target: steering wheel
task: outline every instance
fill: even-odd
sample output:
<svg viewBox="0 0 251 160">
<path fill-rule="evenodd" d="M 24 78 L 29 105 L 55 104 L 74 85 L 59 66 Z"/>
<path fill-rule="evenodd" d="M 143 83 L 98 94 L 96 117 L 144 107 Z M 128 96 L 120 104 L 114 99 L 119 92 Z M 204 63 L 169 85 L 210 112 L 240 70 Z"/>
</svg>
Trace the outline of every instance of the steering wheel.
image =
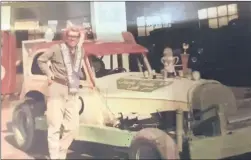
<svg viewBox="0 0 251 160">
<path fill-rule="evenodd" d="M 92 58 L 92 62 L 94 69 L 96 73 L 101 71 L 104 70 L 105 70 L 105 65 L 101 58 L 93 57 Z"/>
<path fill-rule="evenodd" d="M 119 68 L 116 68 L 108 72 L 108 74 L 112 74 L 119 73 L 127 72 L 127 70 L 126 69 L 122 67 L 117 67 Z"/>
<path fill-rule="evenodd" d="M 105 65 L 103 61 L 102 60 L 103 56 L 99 58 L 95 56 L 91 57 L 92 64 L 97 77 L 102 77 L 106 75 L 119 73 L 126 72 L 128 71 L 125 68 L 119 67 L 112 70 L 105 69 Z"/>
</svg>

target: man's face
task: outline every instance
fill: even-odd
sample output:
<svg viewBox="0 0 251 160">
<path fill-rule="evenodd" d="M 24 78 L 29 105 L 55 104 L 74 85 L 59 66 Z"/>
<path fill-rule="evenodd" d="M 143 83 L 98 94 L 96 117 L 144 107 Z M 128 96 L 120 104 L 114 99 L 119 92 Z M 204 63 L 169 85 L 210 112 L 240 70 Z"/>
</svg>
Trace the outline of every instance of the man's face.
<svg viewBox="0 0 251 160">
<path fill-rule="evenodd" d="M 69 46 L 70 47 L 74 47 L 78 44 L 80 36 L 80 33 L 76 31 L 69 31 L 66 36 L 66 42 Z"/>
</svg>

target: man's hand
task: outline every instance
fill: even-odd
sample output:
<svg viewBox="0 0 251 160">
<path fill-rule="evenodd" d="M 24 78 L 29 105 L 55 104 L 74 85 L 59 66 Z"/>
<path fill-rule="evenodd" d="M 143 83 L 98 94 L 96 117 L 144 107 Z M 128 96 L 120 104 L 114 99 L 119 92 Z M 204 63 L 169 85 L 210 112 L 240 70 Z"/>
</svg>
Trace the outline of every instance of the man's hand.
<svg viewBox="0 0 251 160">
<path fill-rule="evenodd" d="M 52 75 L 50 76 L 48 76 L 48 85 L 51 85 L 53 82 L 54 76 Z"/>
</svg>

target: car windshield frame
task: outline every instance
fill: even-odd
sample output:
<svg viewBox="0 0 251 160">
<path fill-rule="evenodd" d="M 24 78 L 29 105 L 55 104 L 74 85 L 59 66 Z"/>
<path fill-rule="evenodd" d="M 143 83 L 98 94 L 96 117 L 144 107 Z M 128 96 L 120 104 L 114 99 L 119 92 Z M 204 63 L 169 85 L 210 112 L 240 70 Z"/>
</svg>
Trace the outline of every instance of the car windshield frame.
<svg viewBox="0 0 251 160">
<path fill-rule="evenodd" d="M 146 55 L 147 54 L 141 53 L 135 53 L 133 54 L 138 56 L 136 58 L 138 69 L 140 70 L 138 71 L 143 73 L 143 72 L 147 71 L 150 76 L 152 73 L 152 68 L 150 64 Z M 95 56 L 93 55 L 88 55 L 84 57 L 87 57 L 85 61 L 87 64 L 87 68 L 89 65 L 90 71 L 91 69 L 92 74 L 90 74 L 90 77 L 93 76 L 92 78 L 94 79 L 99 78 L 97 79 L 108 76 L 112 74 L 108 74 L 100 77 L 97 77 L 96 73 L 95 68 L 92 61 L 91 56 Z M 121 54 L 110 54 L 110 56 L 115 55 L 123 55 Z M 130 55 L 128 53 L 124 53 L 122 54 L 126 54 Z M 110 70 L 112 71 L 114 69 L 116 69 L 114 68 L 112 69 Z M 96 58 L 98 58 L 97 55 Z M 116 72 L 115 74 L 117 74 Z"/>
</svg>

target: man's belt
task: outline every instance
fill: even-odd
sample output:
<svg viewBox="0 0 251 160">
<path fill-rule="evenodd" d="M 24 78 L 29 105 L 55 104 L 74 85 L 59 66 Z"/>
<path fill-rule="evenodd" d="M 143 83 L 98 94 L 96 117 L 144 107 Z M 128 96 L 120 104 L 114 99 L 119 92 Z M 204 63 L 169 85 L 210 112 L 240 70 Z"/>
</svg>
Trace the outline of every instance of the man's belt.
<svg viewBox="0 0 251 160">
<path fill-rule="evenodd" d="M 68 81 L 58 78 L 54 77 L 53 81 L 60 84 L 67 86 L 68 86 Z M 70 96 L 74 96 L 77 94 L 73 93 L 75 94 L 69 94 Z"/>
<path fill-rule="evenodd" d="M 53 81 L 55 82 L 63 85 L 68 86 L 68 81 L 55 77 L 54 77 Z"/>
</svg>

